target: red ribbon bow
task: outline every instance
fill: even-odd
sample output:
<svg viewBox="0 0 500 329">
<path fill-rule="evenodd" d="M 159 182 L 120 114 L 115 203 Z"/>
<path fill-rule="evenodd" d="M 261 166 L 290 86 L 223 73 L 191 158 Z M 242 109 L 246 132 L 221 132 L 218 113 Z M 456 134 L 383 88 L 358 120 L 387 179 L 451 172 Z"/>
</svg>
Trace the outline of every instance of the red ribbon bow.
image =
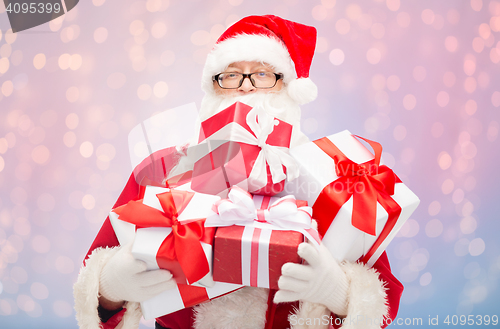
<svg viewBox="0 0 500 329">
<path fill-rule="evenodd" d="M 177 260 L 190 284 L 202 279 L 209 271 L 209 265 L 200 242 L 210 243 L 215 232 L 215 228 L 205 228 L 204 223 L 205 219 L 194 219 L 187 222 L 179 222 L 177 218 L 188 205 L 194 194 L 193 192 L 175 190 L 171 189 L 171 191 L 156 195 L 160 202 L 163 212 L 149 206 L 143 204 L 141 200 L 137 201 L 130 201 L 125 205 L 114 210 L 119 216 L 119 219 L 134 224 L 138 227 L 172 227 L 172 232 L 164 240 L 157 253 L 157 262 Z"/>
<path fill-rule="evenodd" d="M 326 186 L 320 194 L 313 207 L 313 214 L 318 220 L 318 231 L 323 236 L 344 203 L 353 196 L 352 225 L 365 233 L 376 236 L 376 217 L 377 201 L 389 213 L 388 221 L 374 245 L 362 261 L 367 261 L 393 228 L 402 209 L 390 196 L 394 194 L 395 184 L 401 182 L 391 169 L 384 165 L 379 165 L 383 147 L 378 143 L 358 136 L 352 135 L 367 142 L 373 149 L 375 153 L 375 158 L 360 165 L 348 159 L 327 137 L 314 141 L 318 147 L 335 161 L 335 168 L 338 179 Z"/>
</svg>

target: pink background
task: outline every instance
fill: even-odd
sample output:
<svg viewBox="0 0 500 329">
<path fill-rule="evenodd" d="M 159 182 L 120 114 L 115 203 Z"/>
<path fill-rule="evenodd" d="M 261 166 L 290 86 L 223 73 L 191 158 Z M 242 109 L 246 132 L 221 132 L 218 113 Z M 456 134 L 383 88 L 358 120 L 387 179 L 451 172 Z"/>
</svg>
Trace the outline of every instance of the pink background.
<svg viewBox="0 0 500 329">
<path fill-rule="evenodd" d="M 127 136 L 132 128 L 156 113 L 195 101 L 199 106 L 201 98 L 200 77 L 206 55 L 221 32 L 238 19 L 251 14 L 274 14 L 317 27 L 319 40 L 310 75 L 319 87 L 319 99 L 303 107 L 303 130 L 313 139 L 347 129 L 384 145 L 384 160 L 421 199 L 421 205 L 388 248 L 393 271 L 406 287 L 399 312 L 400 318 L 423 318 L 423 328 L 437 314 L 441 324 L 447 315 L 498 315 L 500 263 L 498 186 L 500 86 L 500 1 L 361 0 L 357 1 L 253 0 L 129 0 L 119 1 L 91 0 L 81 2 L 61 19 L 12 35 L 2 1 L 0 11 L 0 323 L 3 327 L 75 328 L 72 288 L 84 255 L 131 172 Z M 152 321 L 142 323 L 143 328 L 154 326 Z"/>
</svg>

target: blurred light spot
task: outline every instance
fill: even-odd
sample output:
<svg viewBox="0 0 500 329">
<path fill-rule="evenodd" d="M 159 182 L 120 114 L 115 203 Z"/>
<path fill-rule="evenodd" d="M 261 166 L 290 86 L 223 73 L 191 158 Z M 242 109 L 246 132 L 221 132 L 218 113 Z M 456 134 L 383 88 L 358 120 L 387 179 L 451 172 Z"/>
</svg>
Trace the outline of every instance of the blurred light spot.
<svg viewBox="0 0 500 329">
<path fill-rule="evenodd" d="M 167 83 L 163 81 L 160 81 L 156 83 L 153 88 L 153 93 L 157 98 L 161 98 L 165 97 L 168 93 L 169 89 Z"/>
<path fill-rule="evenodd" d="M 424 23 L 428 25 L 430 25 L 434 22 L 435 16 L 434 12 L 430 9 L 424 9 L 421 14 L 421 18 Z"/>
<path fill-rule="evenodd" d="M 472 77 L 469 77 L 465 79 L 464 83 L 464 87 L 465 91 L 469 93 L 473 93 L 476 89 L 477 85 L 476 79 Z"/>
<path fill-rule="evenodd" d="M 411 110 L 415 108 L 416 104 L 416 98 L 415 96 L 411 94 L 408 94 L 404 96 L 403 101 L 403 105 L 406 110 Z"/>
<path fill-rule="evenodd" d="M 84 141 L 80 146 L 80 153 L 83 157 L 88 158 L 93 155 L 93 146 L 91 142 L 87 141 Z"/>
<path fill-rule="evenodd" d="M 152 93 L 152 87 L 147 84 L 143 84 L 139 86 L 137 90 L 137 94 L 140 100 L 147 100 L 151 97 Z"/>
<path fill-rule="evenodd" d="M 401 82 L 399 77 L 395 75 L 392 75 L 387 78 L 387 88 L 391 91 L 395 91 L 399 89 Z"/>
<path fill-rule="evenodd" d="M 53 303 L 53 310 L 56 315 L 61 318 L 67 318 L 73 315 L 73 308 L 70 303 L 60 300 L 58 300 Z"/>
<path fill-rule="evenodd" d="M 460 225 L 461 232 L 464 234 L 469 234 L 474 233 L 477 227 L 477 222 L 474 217 L 468 216 L 466 217 L 465 217 L 461 220 Z"/>
<path fill-rule="evenodd" d="M 439 15 L 435 15 L 435 18 L 431 26 L 437 30 L 441 30 L 444 26 L 444 20 L 443 16 Z"/>
<path fill-rule="evenodd" d="M 323 53 L 327 51 L 329 47 L 328 40 L 327 38 L 323 37 L 318 37 L 317 40 L 316 49 L 315 51 L 319 53 Z"/>
<path fill-rule="evenodd" d="M 472 59 L 466 59 L 464 62 L 464 72 L 465 74 L 470 76 L 474 74 L 476 69 L 475 57 L 472 61 Z"/>
<path fill-rule="evenodd" d="M 339 34 L 343 35 L 347 34 L 350 30 L 350 24 L 348 20 L 342 18 L 337 21 L 335 25 L 336 30 Z"/>
<path fill-rule="evenodd" d="M 5 57 L 0 59 L 0 74 L 3 74 L 8 71 L 10 64 L 9 59 Z"/>
<path fill-rule="evenodd" d="M 115 72 L 111 74 L 110 74 L 107 79 L 107 85 L 112 89 L 116 90 L 120 88 L 124 85 L 126 81 L 126 77 L 123 73 L 119 72 Z"/>
<path fill-rule="evenodd" d="M 9 57 L 11 55 L 12 51 L 12 46 L 9 44 L 5 44 L 0 47 L 0 57 Z"/>
<path fill-rule="evenodd" d="M 481 272 L 481 270 L 480 265 L 476 262 L 471 262 L 465 266 L 464 269 L 464 277 L 469 280 L 473 279 L 479 276 Z"/>
<path fill-rule="evenodd" d="M 405 12 L 399 12 L 397 16 L 397 23 L 400 27 L 405 28 L 409 26 L 410 24 L 411 19 L 409 14 Z"/>
<path fill-rule="evenodd" d="M 58 256 L 55 261 L 55 266 L 56 270 L 62 274 L 69 274 L 73 272 L 74 270 L 74 264 L 72 260 L 68 257 L 64 256 Z"/>
<path fill-rule="evenodd" d="M 492 123 L 491 121 L 488 127 L 487 133 L 487 137 L 490 142 L 491 142 L 495 141 L 498 135 L 499 129 L 500 131 L 500 126 L 496 121 L 492 121 Z"/>
<path fill-rule="evenodd" d="M 50 211 L 54 209 L 56 204 L 55 199 L 52 195 L 47 193 L 44 193 L 39 196 L 37 200 L 37 204 L 39 209 L 46 212 Z"/>
<path fill-rule="evenodd" d="M 166 32 L 167 32 L 167 28 L 164 22 L 157 22 L 152 26 L 151 30 L 151 34 L 154 38 L 159 39 L 165 36 Z"/>
<path fill-rule="evenodd" d="M 342 64 L 344 61 L 345 57 L 344 52 L 340 49 L 337 48 L 332 50 L 329 55 L 329 59 L 332 64 L 337 66 Z"/>
<path fill-rule="evenodd" d="M 316 132 L 318 128 L 318 123 L 316 119 L 314 118 L 308 118 L 304 120 L 302 128 L 306 134 L 312 134 Z"/>
<path fill-rule="evenodd" d="M 41 53 L 40 53 L 34 56 L 33 63 L 34 67 L 38 70 L 42 69 L 45 65 L 46 63 L 46 59 L 45 54 Z"/>
<path fill-rule="evenodd" d="M 432 219 L 426 224 L 425 231 L 427 236 L 431 238 L 434 238 L 440 236 L 443 231 L 443 226 L 442 222 L 438 219 Z"/>
<path fill-rule="evenodd" d="M 32 158 L 35 163 L 40 164 L 44 164 L 49 160 L 50 156 L 50 152 L 48 148 L 46 146 L 42 145 L 38 145 L 32 150 L 31 155 Z"/>
<path fill-rule="evenodd" d="M 32 298 L 26 295 L 20 294 L 17 298 L 17 304 L 20 309 L 26 312 L 30 312 L 34 310 L 35 306 L 35 304 Z"/>
<path fill-rule="evenodd" d="M 490 22 L 490 26 L 491 30 L 492 30 L 496 32 L 500 32 L 500 15 L 496 17 L 491 17 Z M 492 3 L 491 1 L 490 5 Z"/>
<path fill-rule="evenodd" d="M 71 87 L 66 90 L 66 99 L 71 103 L 73 103 L 77 101 L 80 95 L 80 92 L 78 88 L 74 86 Z"/>
<path fill-rule="evenodd" d="M 480 53 L 483 51 L 485 44 L 484 39 L 483 39 L 479 37 L 476 37 L 473 39 L 472 46 L 475 52 Z"/>
<path fill-rule="evenodd" d="M 413 237 L 417 235 L 419 231 L 419 225 L 417 221 L 413 219 L 408 219 L 401 228 L 400 233 L 403 237 L 409 238 Z"/>
<path fill-rule="evenodd" d="M 47 287 L 42 283 L 38 282 L 34 282 L 31 284 L 30 291 L 31 293 L 34 298 L 41 300 L 47 299 L 49 295 L 49 291 Z"/>
<path fill-rule="evenodd" d="M 321 5 L 316 5 L 318 6 L 313 7 L 311 14 L 314 19 L 318 21 L 322 21 L 326 19 L 328 14 L 326 8 Z"/>
<path fill-rule="evenodd" d="M 449 94 L 445 91 L 440 91 L 437 96 L 436 101 L 437 99 L 437 104 L 441 107 L 445 107 L 449 102 Z"/>
<path fill-rule="evenodd" d="M 406 136 L 407 132 L 405 127 L 401 125 L 399 125 L 394 128 L 393 135 L 396 141 L 402 141 Z"/>
<path fill-rule="evenodd" d="M 12 30 L 13 29 L 8 29 L 5 34 L 4 37 L 5 42 L 8 44 L 12 44 L 16 41 L 17 37 L 17 33 L 13 33 Z"/>
<path fill-rule="evenodd" d="M 162 65 L 167 66 L 168 66 L 172 65 L 175 61 L 175 54 L 173 51 L 167 50 L 168 51 L 164 51 L 161 55 L 160 61 Z"/>
<path fill-rule="evenodd" d="M 107 0 L 92 0 L 93 5 L 97 7 L 102 6 L 105 2 Z"/>
<path fill-rule="evenodd" d="M 136 36 L 140 35 L 144 30 L 144 23 L 140 20 L 135 20 L 130 24 L 129 29 L 129 33 L 130 31 L 131 35 Z"/>
<path fill-rule="evenodd" d="M 81 55 L 77 54 L 75 54 L 71 56 L 70 61 L 70 66 L 69 66 L 71 70 L 77 70 L 81 67 L 82 63 L 82 59 Z"/>
<path fill-rule="evenodd" d="M 31 178 L 32 170 L 31 166 L 27 163 L 25 162 L 21 162 L 15 169 L 15 177 L 21 181 L 27 181 Z"/>
<path fill-rule="evenodd" d="M 96 148 L 96 155 L 99 160 L 104 162 L 108 162 L 112 160 L 115 157 L 116 153 L 115 147 L 112 144 L 106 143 L 103 144 Z"/>
<path fill-rule="evenodd" d="M 457 50 L 458 46 L 458 41 L 456 37 L 452 36 L 447 36 L 445 39 L 445 48 L 450 52 L 454 52 Z"/>
<path fill-rule="evenodd" d="M 477 149 L 474 143 L 470 142 L 466 142 L 461 145 L 461 152 L 464 158 L 467 159 L 472 159 L 476 156 L 477 152 Z"/>
<path fill-rule="evenodd" d="M 193 44 L 199 46 L 205 45 L 209 43 L 210 41 L 210 37 L 211 37 L 209 32 L 204 30 L 200 30 L 193 32 L 190 39 Z"/>
<path fill-rule="evenodd" d="M 482 8 L 483 4 L 482 0 L 470 0 L 470 4 L 472 9 L 475 11 L 480 11 Z"/>
<path fill-rule="evenodd" d="M 70 67 L 71 55 L 66 53 L 64 54 L 63 54 L 59 57 L 58 62 L 59 68 L 63 70 L 67 70 Z"/>
<path fill-rule="evenodd" d="M 438 202 L 440 201 L 434 201 L 430 203 L 428 208 L 428 212 L 430 216 L 435 216 L 440 213 L 441 208 L 441 204 Z"/>
<path fill-rule="evenodd" d="M 464 203 L 462 209 L 462 216 L 469 216 L 473 213 L 474 209 L 474 205 L 469 201 L 468 201 Z"/>
<path fill-rule="evenodd" d="M 500 105 L 500 92 L 498 91 L 494 91 L 491 97 L 491 102 L 494 107 L 499 107 Z"/>
<path fill-rule="evenodd" d="M 443 151 L 438 156 L 438 164 L 442 170 L 446 170 L 447 169 L 451 166 L 452 162 L 452 158 L 451 157 L 447 152 Z"/>
<path fill-rule="evenodd" d="M 398 11 L 400 7 L 400 0 L 386 0 L 386 5 L 389 10 L 394 11 Z"/>
<path fill-rule="evenodd" d="M 108 30 L 104 27 L 98 27 L 94 32 L 94 36 L 93 34 L 94 40 L 95 42 L 99 44 L 103 43 L 107 40 L 108 34 Z"/>
<path fill-rule="evenodd" d="M 364 123 L 365 130 L 369 133 L 373 133 L 377 131 L 379 127 L 379 122 L 377 118 L 375 117 L 370 117 L 365 120 L 365 125 Z"/>
<path fill-rule="evenodd" d="M 458 204 L 463 201 L 465 195 L 463 190 L 461 189 L 456 189 L 453 194 L 452 197 L 452 199 L 453 203 Z"/>
<path fill-rule="evenodd" d="M 495 64 L 500 62 L 500 49 L 498 48 L 492 48 L 490 51 L 490 60 Z M 0 71 L 1 69 L 1 62 L 0 64 Z"/>
<path fill-rule="evenodd" d="M 434 138 L 438 138 L 443 135 L 444 130 L 444 126 L 439 122 L 435 122 L 432 126 L 431 129 L 431 133 Z"/>
<path fill-rule="evenodd" d="M 446 179 L 443 183 L 441 187 L 442 192 L 446 195 L 451 193 L 452 192 L 454 188 L 454 184 L 453 180 L 449 179 Z"/>
<path fill-rule="evenodd" d="M 321 0 L 322 5 L 326 8 L 330 9 L 334 7 L 336 4 L 336 0 Z"/>
<path fill-rule="evenodd" d="M 77 114 L 75 113 L 71 113 L 66 116 L 65 123 L 68 128 L 73 130 L 77 128 L 79 124 L 79 118 Z"/>
<path fill-rule="evenodd" d="M 413 70 L 413 77 L 416 81 L 421 82 L 426 78 L 426 69 L 422 66 L 416 66 Z"/>
<path fill-rule="evenodd" d="M 482 72 L 478 75 L 477 80 L 477 81 L 480 87 L 484 89 L 485 89 L 488 87 L 490 80 L 488 73 L 484 72 Z"/>
<path fill-rule="evenodd" d="M 350 19 L 354 21 L 359 19 L 360 18 L 362 14 L 362 10 L 360 6 L 356 4 L 349 4 L 346 9 L 346 16 Z"/>
<path fill-rule="evenodd" d="M 44 254 L 49 252 L 51 248 L 51 244 L 50 240 L 46 237 L 42 235 L 37 235 L 35 236 L 34 236 L 31 242 L 32 247 L 34 251 L 40 254 Z"/>
<path fill-rule="evenodd" d="M 76 135 L 74 132 L 70 131 L 67 131 L 63 137 L 63 143 L 68 147 L 73 147 L 76 143 Z"/>
<path fill-rule="evenodd" d="M 489 38 L 491 34 L 491 30 L 489 25 L 485 23 L 484 23 L 479 26 L 479 35 L 485 40 Z"/>
<path fill-rule="evenodd" d="M 430 284 L 432 280 L 432 274 L 429 272 L 425 272 L 420 278 L 419 282 L 421 286 L 426 286 Z"/>
<path fill-rule="evenodd" d="M 95 205 L 95 199 L 92 195 L 88 194 L 86 194 L 82 199 L 82 204 L 83 208 L 87 210 L 91 210 L 94 209 Z"/>
<path fill-rule="evenodd" d="M 382 56 L 380 50 L 379 50 L 376 48 L 370 48 L 367 52 L 366 57 L 369 63 L 372 64 L 376 64 L 380 62 Z"/>
<path fill-rule="evenodd" d="M 15 50 L 12 54 L 10 58 L 11 59 L 11 63 L 15 66 L 19 66 L 22 62 L 23 58 L 23 52 L 20 50 Z M 1 59 L 0 61 L 1 63 Z"/>
<path fill-rule="evenodd" d="M 11 95 L 14 90 L 14 86 L 12 82 L 13 81 L 7 80 L 2 84 L 1 91 L 3 95 L 7 97 Z"/>
<path fill-rule="evenodd" d="M 477 110 L 477 102 L 471 99 L 467 101 L 465 105 L 465 110 L 468 115 L 473 115 Z M 499 102 L 500 100 L 500 92 L 499 94 Z"/>
<path fill-rule="evenodd" d="M 473 256 L 478 256 L 482 254 L 485 250 L 485 243 L 483 239 L 480 238 L 476 238 L 472 240 L 469 245 L 469 253 Z"/>
<path fill-rule="evenodd" d="M 162 1 L 160 0 L 147 0 L 146 5 L 146 9 L 150 12 L 159 12 L 162 7 Z M 235 0 L 237 1 L 239 0 Z"/>
</svg>

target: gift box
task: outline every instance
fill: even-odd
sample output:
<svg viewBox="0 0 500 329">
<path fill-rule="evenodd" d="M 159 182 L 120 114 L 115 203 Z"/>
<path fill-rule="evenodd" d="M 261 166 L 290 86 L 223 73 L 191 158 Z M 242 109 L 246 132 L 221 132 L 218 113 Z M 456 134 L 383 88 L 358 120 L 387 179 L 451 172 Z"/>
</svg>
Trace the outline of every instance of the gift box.
<svg viewBox="0 0 500 329">
<path fill-rule="evenodd" d="M 248 191 L 255 194 L 273 195 L 283 190 L 285 178 L 294 179 L 298 174 L 298 169 L 293 159 L 289 154 L 289 150 L 292 128 L 290 124 L 275 118 L 258 109 L 254 109 L 240 102 L 236 103 L 202 122 L 199 143 L 209 140 L 230 141 L 237 142 L 239 146 L 237 152 L 241 153 L 241 159 L 237 155 L 228 157 L 231 159 L 236 158 L 239 165 L 232 166 L 224 164 L 226 178 L 219 170 L 212 173 L 215 177 L 217 174 L 220 179 L 230 179 L 216 185 L 226 188 L 237 184 L 243 169 Z M 219 168 L 223 165 L 213 163 L 214 158 L 220 157 L 215 155 L 201 159 L 194 167 L 192 185 L 194 190 L 204 192 L 204 187 L 210 187 L 206 175 L 201 178 L 200 173 L 206 173 L 206 168 Z"/>
<path fill-rule="evenodd" d="M 291 149 L 290 153 L 296 160 L 300 168 L 299 178 L 286 184 L 285 193 L 294 193 L 296 197 L 307 201 L 312 205 L 314 217 L 318 223 L 318 229 L 325 245 L 337 260 L 362 261 L 372 266 L 405 222 L 417 207 L 420 201 L 416 195 L 395 175 L 391 169 L 381 163 L 382 147 L 378 143 L 352 135 L 348 130 Z M 371 153 L 359 139 L 363 140 L 374 149 L 375 155 Z"/>
<path fill-rule="evenodd" d="M 170 270 L 178 284 L 176 288 L 165 292 L 140 304 L 144 317 L 148 319 L 171 313 L 221 295 L 240 288 L 242 286 L 215 283 L 212 278 L 212 247 L 214 228 L 205 228 L 203 224 L 206 217 L 214 214 L 211 207 L 220 197 L 192 192 L 188 184 L 175 189 L 171 189 L 153 186 L 147 186 L 144 191 L 144 196 L 142 200 L 132 201 L 123 206 L 115 208 L 109 215 L 110 220 L 120 245 L 125 245 L 133 241 L 132 252 L 135 258 L 146 262 L 148 271 L 161 268 Z"/>
<path fill-rule="evenodd" d="M 286 262 L 301 263 L 301 259 L 297 253 L 298 245 L 304 241 L 305 236 L 317 246 L 319 242 L 319 235 L 311 226 L 311 209 L 304 201 L 296 200 L 291 196 L 280 198 L 258 195 L 252 195 L 238 187 L 232 187 L 227 199 L 216 203 L 217 214 L 207 218 L 206 226 L 218 226 L 214 242 L 213 276 L 215 281 L 231 283 L 264 288 L 278 289 L 277 283 L 281 273 L 281 268 Z"/>
</svg>

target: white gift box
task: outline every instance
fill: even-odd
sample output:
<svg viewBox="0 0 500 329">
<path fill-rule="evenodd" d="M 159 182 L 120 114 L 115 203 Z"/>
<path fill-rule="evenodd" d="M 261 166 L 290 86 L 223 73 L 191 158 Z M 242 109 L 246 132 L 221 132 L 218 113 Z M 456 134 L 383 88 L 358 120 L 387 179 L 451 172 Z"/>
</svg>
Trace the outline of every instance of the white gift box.
<svg viewBox="0 0 500 329">
<path fill-rule="evenodd" d="M 136 229 L 136 225 L 120 220 L 119 217 L 115 212 L 111 211 L 109 215 L 110 220 L 120 245 L 125 245 L 133 241 L 132 252 L 135 258 L 144 261 L 147 265 L 148 270 L 159 269 L 156 257 L 157 252 L 166 237 L 172 232 L 172 228 L 168 227 L 152 227 Z M 150 319 L 174 312 L 189 306 L 193 306 L 183 301 L 178 286 L 174 289 L 166 291 L 140 304 L 145 319 Z M 210 270 L 208 274 L 198 281 L 192 284 L 192 286 L 202 287 L 206 292 L 207 300 L 227 293 L 241 287 L 241 285 L 228 284 L 224 283 L 214 282 L 212 276 L 212 245 L 200 241 L 208 262 Z M 194 206 L 188 206 L 179 214 L 178 218 L 179 222 L 205 218 L 215 214 L 211 209 L 213 204 L 221 197 L 198 193 L 195 193 L 189 204 Z M 158 210 L 163 211 L 158 199 L 156 195 L 161 193 L 168 192 L 168 188 L 151 186 L 147 186 L 144 194 L 143 203 Z M 187 184 L 175 189 L 182 190 L 190 190 L 189 184 Z"/>
<path fill-rule="evenodd" d="M 367 234 L 352 225 L 353 201 L 352 195 L 342 206 L 323 237 L 322 241 L 336 259 L 341 260 L 355 261 L 370 253 L 369 259 L 364 259 L 369 266 L 373 265 L 402 226 L 418 206 L 420 200 L 404 183 L 396 182 L 394 189 L 394 193 L 391 197 L 401 208 L 401 212 L 395 224 L 386 237 L 374 250 L 370 250 L 386 225 L 389 216 L 386 210 L 377 201 L 376 218 L 376 236 Z M 290 150 L 290 154 L 295 158 L 300 168 L 299 178 L 287 183 L 284 190 L 281 194 L 293 194 L 297 199 L 306 200 L 309 205 L 313 205 L 313 218 L 315 218 L 315 209 L 314 205 L 320 194 L 327 185 L 339 179 L 335 170 L 336 166 L 335 161 L 314 143 L 310 142 L 297 147 Z M 348 130 L 327 137 L 346 157 L 356 163 L 361 164 L 374 159 L 374 155 L 359 141 Z"/>
</svg>

